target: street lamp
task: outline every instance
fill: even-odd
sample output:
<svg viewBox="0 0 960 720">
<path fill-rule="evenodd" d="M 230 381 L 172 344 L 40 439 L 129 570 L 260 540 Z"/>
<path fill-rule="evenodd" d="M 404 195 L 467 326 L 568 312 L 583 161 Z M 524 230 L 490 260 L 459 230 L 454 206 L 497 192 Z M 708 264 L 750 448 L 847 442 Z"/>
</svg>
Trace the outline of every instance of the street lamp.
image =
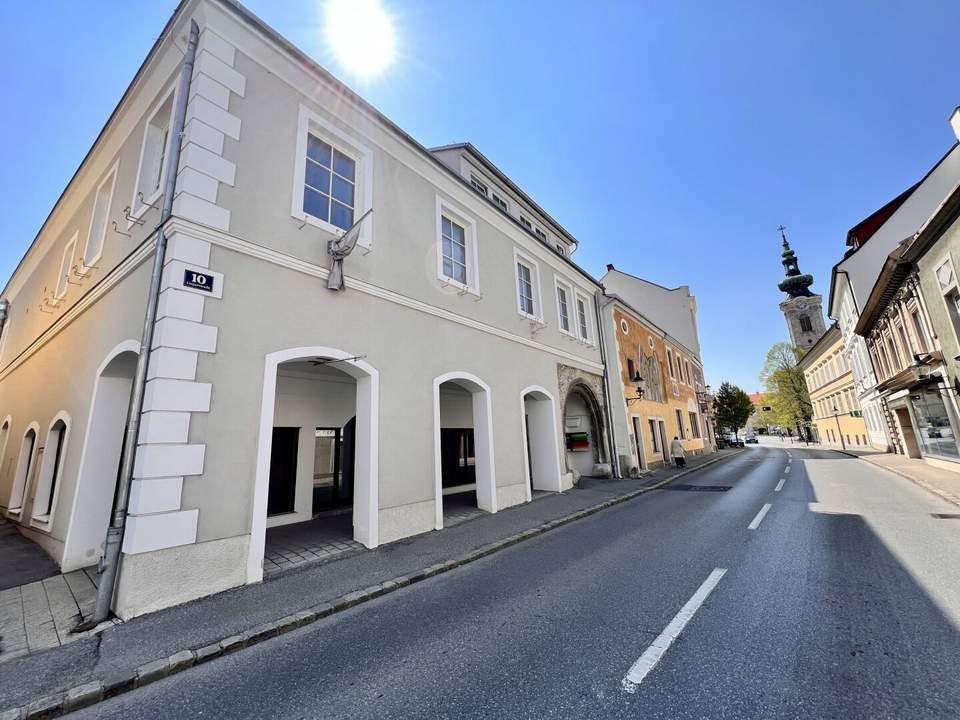
<svg viewBox="0 0 960 720">
<path fill-rule="evenodd" d="M 834 404 L 833 409 L 834 417 L 837 424 L 838 432 L 840 438 L 842 450 L 845 450 L 845 445 L 841 428 L 839 421 L 839 411 L 838 409 Z"/>
</svg>

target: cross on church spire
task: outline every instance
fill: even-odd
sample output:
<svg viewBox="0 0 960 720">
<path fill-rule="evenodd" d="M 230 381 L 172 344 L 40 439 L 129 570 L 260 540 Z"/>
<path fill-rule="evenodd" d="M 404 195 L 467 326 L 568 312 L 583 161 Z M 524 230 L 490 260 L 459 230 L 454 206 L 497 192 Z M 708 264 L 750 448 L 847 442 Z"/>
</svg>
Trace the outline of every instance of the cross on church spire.
<svg viewBox="0 0 960 720">
<path fill-rule="evenodd" d="M 780 232 L 782 239 L 784 245 L 787 245 L 787 240 L 785 234 L 786 227 L 781 224 L 777 229 Z"/>
</svg>

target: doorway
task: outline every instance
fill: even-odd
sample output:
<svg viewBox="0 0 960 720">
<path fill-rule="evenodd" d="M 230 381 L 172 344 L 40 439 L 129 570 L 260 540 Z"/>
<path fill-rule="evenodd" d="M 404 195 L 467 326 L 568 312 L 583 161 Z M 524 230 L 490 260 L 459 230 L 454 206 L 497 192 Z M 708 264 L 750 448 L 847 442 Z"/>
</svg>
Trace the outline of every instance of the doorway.
<svg viewBox="0 0 960 720">
<path fill-rule="evenodd" d="M 648 469 L 646 459 L 643 440 L 642 428 L 642 419 L 635 415 L 631 417 L 634 441 L 637 460 L 637 469 L 641 471 Z"/>
<path fill-rule="evenodd" d="M 605 462 L 605 454 L 600 407 L 596 398 L 588 386 L 578 382 L 570 388 L 564 406 L 564 424 L 567 467 L 582 476 L 589 476 L 593 474 L 595 466 Z"/>
<path fill-rule="evenodd" d="M 377 371 L 354 353 L 323 347 L 306 347 L 280 351 L 266 356 L 250 546 L 247 568 L 247 582 L 259 582 L 267 571 L 325 558 L 342 551 L 378 545 L 378 433 L 379 377 Z"/>
<path fill-rule="evenodd" d="M 560 462 L 555 403 L 551 394 L 543 387 L 527 387 L 521 394 L 527 497 L 529 502 L 534 491 L 561 492 Z"/>
<path fill-rule="evenodd" d="M 660 443 L 661 451 L 664 463 L 669 465 L 670 461 L 670 454 L 665 423 L 663 420 L 658 420 L 659 433 L 661 442 Z"/>
<path fill-rule="evenodd" d="M 130 397 L 139 351 L 139 342 L 129 341 L 118 346 L 101 367 L 94 385 L 93 400 L 88 418 L 84 444 L 61 566 L 66 572 L 94 565 L 103 554 L 106 533 L 111 517 L 120 468 Z"/>
<path fill-rule="evenodd" d="M 910 416 L 909 410 L 905 407 L 897 407 L 895 411 L 896 416 L 904 446 L 904 454 L 911 458 L 920 458 L 921 454 L 913 425 Z"/>
<path fill-rule="evenodd" d="M 497 512 L 496 488 L 493 459 L 492 416 L 489 387 L 480 379 L 467 373 L 450 373 L 434 379 L 435 471 L 435 528 L 440 529 L 445 526 L 472 517 L 481 511 Z"/>
</svg>

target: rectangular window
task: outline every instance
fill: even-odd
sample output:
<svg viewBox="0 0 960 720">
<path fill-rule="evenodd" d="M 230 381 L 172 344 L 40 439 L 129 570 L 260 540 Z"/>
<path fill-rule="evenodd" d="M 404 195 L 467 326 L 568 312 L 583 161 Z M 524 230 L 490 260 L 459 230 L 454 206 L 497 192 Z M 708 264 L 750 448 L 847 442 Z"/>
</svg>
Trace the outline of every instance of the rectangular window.
<svg viewBox="0 0 960 720">
<path fill-rule="evenodd" d="M 508 214 L 509 210 L 508 202 L 495 192 L 491 192 L 491 198 L 494 204 L 504 212 Z"/>
<path fill-rule="evenodd" d="M 522 262 L 518 261 L 517 266 L 518 299 L 520 312 L 527 315 L 535 315 L 534 307 L 532 274 L 530 268 Z"/>
<path fill-rule="evenodd" d="M 669 374 L 672 379 L 676 379 L 675 371 L 672 352 L 670 348 L 667 348 L 666 351 L 668 370 Z"/>
<path fill-rule="evenodd" d="M 690 372 L 690 368 L 689 361 L 684 360 L 685 368 L 685 372 L 686 380 L 687 384 L 692 386 L 692 380 Z"/>
<path fill-rule="evenodd" d="M 533 230 L 533 226 L 530 220 L 524 216 L 520 214 L 520 222 L 523 227 L 532 232 Z"/>
<path fill-rule="evenodd" d="M 700 438 L 699 425 L 696 413 L 691 411 L 689 412 L 689 416 L 691 432 L 692 437 L 696 439 Z"/>
<path fill-rule="evenodd" d="M 585 341 L 589 341 L 589 327 L 586 308 L 586 304 L 583 298 L 578 297 L 576 303 L 577 303 L 578 325 L 581 339 Z"/>
<path fill-rule="evenodd" d="M 926 351 L 930 346 L 927 336 L 920 317 L 919 311 L 912 311 L 911 316 L 912 320 L 918 343 L 919 343 L 921 351 Z"/>
<path fill-rule="evenodd" d="M 102 253 L 109 217 L 109 213 L 116 177 L 116 166 L 114 166 L 99 186 L 96 193 L 89 231 L 82 260 L 84 271 L 96 263 Z"/>
<path fill-rule="evenodd" d="M 681 439 L 686 439 L 685 428 L 684 430 L 683 414 L 680 409 L 675 409 L 678 431 L 678 437 Z"/>
<path fill-rule="evenodd" d="M 304 186 L 303 209 L 306 214 L 345 230 L 353 224 L 354 217 L 356 188 L 356 161 L 338 148 L 312 134 L 308 134 L 307 141 Z"/>
<path fill-rule="evenodd" d="M 488 189 L 487 185 L 475 176 L 476 175 L 471 174 L 470 185 L 479 193 L 485 197 L 489 196 L 488 195 Z"/>
<path fill-rule="evenodd" d="M 660 446 L 658 434 L 656 421 L 652 419 L 648 421 L 653 452 L 657 453 L 661 451 Z"/>
<path fill-rule="evenodd" d="M 72 271 L 77 235 L 76 232 L 65 247 L 61 262 L 59 274 L 56 285 L 55 298 L 60 299 L 64 297 L 66 293 L 68 285 L 68 280 Z"/>
<path fill-rule="evenodd" d="M 567 290 L 565 288 L 558 285 L 557 290 L 558 316 L 561 329 L 565 332 L 570 332 L 570 325 Z"/>
<path fill-rule="evenodd" d="M 154 202 L 160 194 L 165 173 L 165 166 L 170 144 L 169 130 L 173 111 L 173 92 L 155 110 L 146 125 L 141 151 L 140 163 L 132 206 L 134 215 L 138 215 Z"/>
<path fill-rule="evenodd" d="M 535 227 L 534 230 L 535 235 L 543 242 L 546 243 L 548 242 L 548 237 L 546 233 L 538 227 Z"/>
<path fill-rule="evenodd" d="M 442 216 L 442 269 L 444 276 L 462 284 L 467 285 L 467 279 L 466 231 L 463 227 L 447 217 Z"/>
<path fill-rule="evenodd" d="M 633 383 L 636 375 L 635 365 L 632 358 L 627 358 L 627 383 Z"/>
</svg>

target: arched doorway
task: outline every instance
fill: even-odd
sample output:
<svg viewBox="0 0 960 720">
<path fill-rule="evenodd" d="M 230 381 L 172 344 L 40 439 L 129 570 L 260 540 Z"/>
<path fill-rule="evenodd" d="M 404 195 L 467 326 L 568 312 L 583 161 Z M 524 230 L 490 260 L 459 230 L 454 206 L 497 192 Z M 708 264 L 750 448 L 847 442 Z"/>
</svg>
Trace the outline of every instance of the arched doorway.
<svg viewBox="0 0 960 720">
<path fill-rule="evenodd" d="M 113 507 L 132 387 L 139 351 L 139 342 L 130 340 L 115 348 L 101 366 L 94 384 L 93 400 L 89 414 L 77 481 L 61 567 L 66 572 L 95 564 L 103 554 L 105 537 Z"/>
<path fill-rule="evenodd" d="M 595 465 L 606 462 L 606 452 L 604 446 L 602 416 L 599 403 L 591 389 L 583 383 L 574 383 L 568 392 L 564 406 L 564 423 L 566 458 L 568 468 L 586 476 L 593 475 Z"/>
<path fill-rule="evenodd" d="M 562 490 L 555 403 L 553 397 L 546 389 L 538 386 L 531 386 L 521 391 L 521 408 L 523 423 L 524 457 L 524 467 L 527 483 L 527 499 L 531 500 L 532 490 L 538 490 L 558 492 Z"/>
<path fill-rule="evenodd" d="M 470 506 L 492 513 L 497 511 L 497 505 L 492 434 L 492 412 L 489 385 L 470 373 L 454 372 L 434 378 L 434 417 L 435 495 L 436 503 L 435 526 L 439 531 L 444 525 L 444 508 L 453 509 Z"/>
<path fill-rule="evenodd" d="M 248 582 L 258 582 L 263 578 L 267 528 L 276 528 L 276 536 L 302 522 L 302 529 L 343 535 L 370 548 L 378 545 L 378 446 L 379 378 L 377 370 L 354 353 L 327 347 L 304 347 L 275 352 L 266 356 L 251 526 L 251 539 L 247 571 Z"/>
</svg>

